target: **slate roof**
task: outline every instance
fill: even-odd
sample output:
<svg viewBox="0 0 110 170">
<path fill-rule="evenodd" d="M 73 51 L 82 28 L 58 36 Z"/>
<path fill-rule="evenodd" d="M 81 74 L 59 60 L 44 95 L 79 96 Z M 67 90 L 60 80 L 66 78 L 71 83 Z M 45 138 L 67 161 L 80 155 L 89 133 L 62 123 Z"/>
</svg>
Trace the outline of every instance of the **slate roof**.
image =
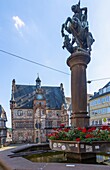
<svg viewBox="0 0 110 170">
<path fill-rule="evenodd" d="M 2 106 L 0 104 L 0 118 L 1 116 L 2 110 Z"/>
<path fill-rule="evenodd" d="M 14 98 L 15 101 L 17 106 L 15 107 L 20 108 L 28 108 L 32 109 L 33 107 L 33 101 L 35 97 L 36 91 L 36 86 L 34 85 L 15 85 Z M 41 90 L 42 88 L 44 92 L 44 97 L 46 100 L 46 102 L 48 109 L 55 109 L 60 110 L 63 103 L 64 105 L 65 103 L 65 98 L 63 90 L 62 91 L 60 87 L 45 86 L 41 86 Z"/>
<path fill-rule="evenodd" d="M 94 95 L 89 99 L 91 100 L 99 97 L 104 96 L 108 94 L 110 94 L 110 91 L 102 93 L 101 95 L 99 92 L 100 91 L 94 93 Z M 108 87 L 109 85 L 110 87 L 110 82 L 109 82 L 102 88 L 101 88 L 102 91 L 103 89 Z M 100 89 L 99 89 L 99 90 L 100 90 Z"/>
</svg>

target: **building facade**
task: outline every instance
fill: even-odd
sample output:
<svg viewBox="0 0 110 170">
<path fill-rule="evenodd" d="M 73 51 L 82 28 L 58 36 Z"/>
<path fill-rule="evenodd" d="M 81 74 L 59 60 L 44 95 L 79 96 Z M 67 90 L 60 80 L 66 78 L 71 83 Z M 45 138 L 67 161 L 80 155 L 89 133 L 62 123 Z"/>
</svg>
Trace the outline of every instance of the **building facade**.
<svg viewBox="0 0 110 170">
<path fill-rule="evenodd" d="M 71 120 L 72 108 L 71 101 L 71 97 L 66 97 L 66 102 L 67 108 L 67 112 L 69 116 L 69 126 L 71 126 Z"/>
<path fill-rule="evenodd" d="M 12 128 L 7 128 L 7 132 L 6 143 L 9 144 L 12 142 Z"/>
<path fill-rule="evenodd" d="M 103 88 L 99 89 L 99 90 L 96 94 L 96 91 L 92 97 L 91 96 L 90 103 L 90 125 L 110 125 L 110 82 L 108 82 Z"/>
<path fill-rule="evenodd" d="M 12 121 L 12 141 L 16 143 L 29 142 L 35 142 L 33 143 L 39 142 L 39 143 L 48 141 L 47 140 L 47 134 L 51 132 L 54 127 L 59 127 L 62 122 L 65 126 L 69 126 L 68 125 L 69 120 L 66 108 L 65 96 L 64 93 L 63 85 L 61 82 L 60 86 L 56 87 L 46 86 L 41 86 L 41 81 L 39 77 L 36 80 L 36 85 L 17 85 L 14 79 L 12 82 L 12 94 L 10 102 L 11 115 Z"/>
<path fill-rule="evenodd" d="M 1 105 L 0 106 L 0 147 L 4 146 L 4 145 L 6 142 L 7 131 L 6 124 L 7 118 L 6 113 Z"/>
</svg>

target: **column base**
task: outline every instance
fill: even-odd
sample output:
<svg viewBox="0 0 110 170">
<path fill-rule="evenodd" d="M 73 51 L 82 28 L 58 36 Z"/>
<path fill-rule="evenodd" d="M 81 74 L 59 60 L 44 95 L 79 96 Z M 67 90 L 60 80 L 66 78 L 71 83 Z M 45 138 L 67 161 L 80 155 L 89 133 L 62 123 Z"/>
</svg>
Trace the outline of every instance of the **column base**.
<svg viewBox="0 0 110 170">
<path fill-rule="evenodd" d="M 88 112 L 81 112 L 79 113 L 78 111 L 77 113 L 73 113 L 71 117 L 71 120 L 72 126 L 77 127 L 82 127 L 80 128 L 89 127 L 89 121 L 90 117 L 86 114 L 88 114 Z"/>
</svg>

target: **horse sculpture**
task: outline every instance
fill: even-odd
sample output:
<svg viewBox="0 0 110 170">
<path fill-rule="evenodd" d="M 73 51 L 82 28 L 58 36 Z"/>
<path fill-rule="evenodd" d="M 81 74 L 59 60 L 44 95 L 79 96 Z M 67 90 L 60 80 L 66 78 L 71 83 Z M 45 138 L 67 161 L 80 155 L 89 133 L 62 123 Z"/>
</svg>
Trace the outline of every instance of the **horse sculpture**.
<svg viewBox="0 0 110 170">
<path fill-rule="evenodd" d="M 65 41 L 64 39 L 64 44 L 68 44 L 68 43 L 65 42 L 67 38 L 68 35 L 65 34 L 65 30 L 66 31 L 70 34 L 72 34 L 72 42 L 69 43 L 69 47 L 71 47 L 72 50 L 68 50 L 68 46 L 65 46 L 70 53 L 72 53 L 74 50 L 79 49 L 85 50 L 89 52 L 89 54 L 91 50 L 91 46 L 95 40 L 94 40 L 92 35 L 91 32 L 89 32 L 88 24 L 87 19 L 87 8 L 82 8 L 81 10 L 79 4 L 72 6 L 72 12 L 73 10 L 75 14 L 74 14 L 72 18 L 68 17 L 66 21 L 62 26 L 61 33 L 62 33 L 62 37 L 65 37 L 66 36 Z M 83 12 L 82 14 L 82 10 L 85 10 L 84 14 Z M 77 46 L 76 45 L 74 49 L 74 46 L 75 42 Z M 73 49 L 72 47 L 73 45 Z"/>
</svg>

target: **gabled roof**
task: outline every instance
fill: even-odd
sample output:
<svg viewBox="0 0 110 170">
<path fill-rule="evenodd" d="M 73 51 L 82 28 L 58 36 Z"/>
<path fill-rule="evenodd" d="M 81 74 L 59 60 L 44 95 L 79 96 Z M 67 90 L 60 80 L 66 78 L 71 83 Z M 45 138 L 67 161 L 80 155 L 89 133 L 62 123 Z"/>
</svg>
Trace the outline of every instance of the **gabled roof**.
<svg viewBox="0 0 110 170">
<path fill-rule="evenodd" d="M 106 88 L 106 87 L 110 86 L 110 82 L 108 82 L 102 89 Z"/>
<path fill-rule="evenodd" d="M 17 106 L 15 107 L 20 108 L 28 108 L 32 109 L 33 107 L 33 101 L 35 97 L 36 91 L 36 86 L 32 85 L 15 85 L 14 96 L 15 102 Z M 65 104 L 65 98 L 63 90 L 62 91 L 60 87 L 43 86 L 40 88 L 43 89 L 44 93 L 44 97 L 46 100 L 47 107 L 50 109 L 59 109 L 57 110 L 61 109 L 62 104 Z"/>
<path fill-rule="evenodd" d="M 1 118 L 1 114 L 3 109 L 1 105 L 0 106 L 0 116 Z"/>
<path fill-rule="evenodd" d="M 107 91 L 103 92 L 103 90 L 109 86 L 110 86 L 110 82 L 109 82 L 102 88 L 100 88 L 98 92 L 94 92 L 94 94 L 90 99 L 90 101 L 93 99 L 103 96 L 108 95 L 106 94 L 110 94 L 110 91 Z M 101 94 L 100 92 L 101 90 Z"/>
<path fill-rule="evenodd" d="M 0 106 L 0 119 L 2 119 L 6 121 L 7 119 L 6 113 L 1 105 Z"/>
</svg>

